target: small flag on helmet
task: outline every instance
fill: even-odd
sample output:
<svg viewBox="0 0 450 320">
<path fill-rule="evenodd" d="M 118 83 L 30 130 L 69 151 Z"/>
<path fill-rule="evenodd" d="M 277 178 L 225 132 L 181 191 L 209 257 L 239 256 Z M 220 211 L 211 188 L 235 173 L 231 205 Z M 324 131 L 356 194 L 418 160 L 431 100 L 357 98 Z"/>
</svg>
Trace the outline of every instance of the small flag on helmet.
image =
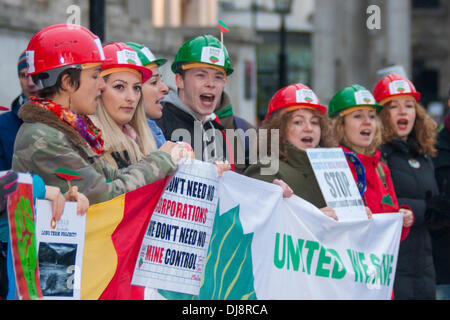
<svg viewBox="0 0 450 320">
<path fill-rule="evenodd" d="M 219 20 L 218 23 L 219 28 L 221 32 L 221 39 L 222 49 L 224 46 L 223 35 L 226 33 L 230 32 L 229 28 L 226 25 L 223 21 Z"/>
<path fill-rule="evenodd" d="M 230 32 L 229 28 L 227 27 L 223 21 L 219 20 L 218 22 L 219 28 L 223 34 L 226 33 Z"/>
</svg>

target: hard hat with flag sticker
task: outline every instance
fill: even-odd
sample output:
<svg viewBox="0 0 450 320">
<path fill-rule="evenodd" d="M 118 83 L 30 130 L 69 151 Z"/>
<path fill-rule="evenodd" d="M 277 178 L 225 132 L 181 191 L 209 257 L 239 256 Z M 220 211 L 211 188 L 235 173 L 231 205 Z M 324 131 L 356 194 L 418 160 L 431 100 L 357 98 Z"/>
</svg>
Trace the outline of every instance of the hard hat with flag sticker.
<svg viewBox="0 0 450 320">
<path fill-rule="evenodd" d="M 420 101 L 421 95 L 416 89 L 412 82 L 407 78 L 403 76 L 396 74 L 390 74 L 382 79 L 375 85 L 373 93 L 376 100 L 379 104 L 384 104 L 397 97 L 404 96 L 413 96 L 418 103 Z"/>
<path fill-rule="evenodd" d="M 110 74 L 115 72 L 126 71 L 134 71 L 140 74 L 143 83 L 148 80 L 152 75 L 152 71 L 149 69 L 143 66 L 137 52 L 130 47 L 124 43 L 120 42 L 115 42 L 107 44 L 103 48 L 105 53 L 106 61 L 102 66 L 102 70 L 101 75 L 103 77 Z"/>
<path fill-rule="evenodd" d="M 279 110 L 284 109 L 284 111 L 288 111 L 300 108 L 307 108 L 317 110 L 323 115 L 325 115 L 327 111 L 327 106 L 321 105 L 319 100 L 315 93 L 307 86 L 303 84 L 299 83 L 297 84 L 292 84 L 277 91 L 270 101 L 266 118 L 267 119 L 275 112 Z"/>
<path fill-rule="evenodd" d="M 203 35 L 192 39 L 185 42 L 179 50 L 175 57 L 174 63 L 172 65 L 172 71 L 176 74 L 191 67 L 202 66 L 217 68 L 217 69 L 225 71 L 226 75 L 231 75 L 235 71 L 231 67 L 230 59 L 226 48 L 218 39 L 211 35 Z"/>
<path fill-rule="evenodd" d="M 378 114 L 383 109 L 382 105 L 377 104 L 371 92 L 364 87 L 360 85 L 355 84 L 355 85 L 348 86 L 336 93 L 330 101 L 328 108 L 328 112 L 330 117 L 342 116 L 346 114 L 365 107 L 374 108 Z"/>
<path fill-rule="evenodd" d="M 86 28 L 78 25 L 60 24 L 56 24 L 44 28 L 34 35 L 30 41 L 26 50 L 28 69 L 27 74 L 32 75 L 34 80 L 39 83 L 39 86 L 44 88 L 54 86 L 60 73 L 69 68 L 86 68 L 95 64 L 102 64 L 105 58 L 100 39 Z"/>
<path fill-rule="evenodd" d="M 132 42 L 126 42 L 126 46 L 127 45 L 137 52 L 143 66 L 148 67 L 146 68 L 160 67 L 166 63 L 167 59 L 163 58 L 157 59 L 149 48 L 141 44 L 136 43 Z"/>
</svg>

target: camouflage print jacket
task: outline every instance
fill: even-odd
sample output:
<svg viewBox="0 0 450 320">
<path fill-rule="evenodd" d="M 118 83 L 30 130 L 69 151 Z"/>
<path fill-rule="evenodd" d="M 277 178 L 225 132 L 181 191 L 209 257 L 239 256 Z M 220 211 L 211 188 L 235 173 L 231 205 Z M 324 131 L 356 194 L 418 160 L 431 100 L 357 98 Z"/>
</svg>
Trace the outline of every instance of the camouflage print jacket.
<svg viewBox="0 0 450 320">
<path fill-rule="evenodd" d="M 176 165 L 169 154 L 161 151 L 155 151 L 136 164 L 120 170 L 114 168 L 107 164 L 104 158 L 94 153 L 86 141 L 68 125 L 60 120 L 51 112 L 37 107 L 30 103 L 25 103 L 18 114 L 24 121 L 17 135 L 12 166 L 16 172 L 31 172 L 42 177 L 47 185 L 57 186 L 65 193 L 68 189 L 68 184 L 54 173 L 59 167 L 75 171 L 82 176 L 82 180 L 74 180 L 70 184 L 78 186 L 79 191 L 87 196 L 91 204 L 102 202 L 113 199 L 121 194 L 128 192 L 163 178 L 176 171 Z"/>
</svg>

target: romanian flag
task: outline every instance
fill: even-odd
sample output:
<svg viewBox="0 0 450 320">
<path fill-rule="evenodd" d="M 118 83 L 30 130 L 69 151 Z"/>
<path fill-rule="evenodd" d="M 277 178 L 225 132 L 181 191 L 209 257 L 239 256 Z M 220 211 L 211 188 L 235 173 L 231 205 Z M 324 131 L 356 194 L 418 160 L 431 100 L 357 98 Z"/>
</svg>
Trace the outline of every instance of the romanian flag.
<svg viewBox="0 0 450 320">
<path fill-rule="evenodd" d="M 171 176 L 122 195 L 112 200 L 91 206 L 87 212 L 85 245 L 83 261 L 81 298 L 85 300 L 140 300 L 144 298 L 144 287 L 132 286 L 131 281 L 142 241 L 155 207 Z"/>
</svg>

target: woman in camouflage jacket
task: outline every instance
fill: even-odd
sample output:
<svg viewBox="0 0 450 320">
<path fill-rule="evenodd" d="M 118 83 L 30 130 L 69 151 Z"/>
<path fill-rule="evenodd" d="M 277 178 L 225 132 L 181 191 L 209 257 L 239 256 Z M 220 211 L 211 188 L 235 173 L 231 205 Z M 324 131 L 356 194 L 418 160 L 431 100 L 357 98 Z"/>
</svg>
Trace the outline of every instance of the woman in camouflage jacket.
<svg viewBox="0 0 450 320">
<path fill-rule="evenodd" d="M 122 170 L 117 170 L 108 165 L 103 157 L 104 148 L 100 130 L 86 116 L 95 113 L 97 106 L 97 99 L 106 84 L 99 75 L 101 65 L 104 61 L 104 55 L 97 37 L 84 27 L 73 28 L 67 25 L 55 25 L 43 29 L 32 38 L 28 46 L 30 73 L 40 86 L 39 97 L 31 97 L 29 102 L 23 105 L 18 116 L 25 120 L 17 135 L 12 167 L 15 171 L 32 172 L 41 176 L 46 184 L 60 187 L 62 193 L 68 190 L 68 184 L 56 175 L 55 170 L 66 169 L 76 172 L 82 178 L 71 183 L 77 186 L 79 191 L 87 196 L 91 204 L 107 201 L 117 196 L 163 178 L 176 171 L 176 162 L 185 146 L 173 143 L 145 157 L 139 162 Z"/>
</svg>

